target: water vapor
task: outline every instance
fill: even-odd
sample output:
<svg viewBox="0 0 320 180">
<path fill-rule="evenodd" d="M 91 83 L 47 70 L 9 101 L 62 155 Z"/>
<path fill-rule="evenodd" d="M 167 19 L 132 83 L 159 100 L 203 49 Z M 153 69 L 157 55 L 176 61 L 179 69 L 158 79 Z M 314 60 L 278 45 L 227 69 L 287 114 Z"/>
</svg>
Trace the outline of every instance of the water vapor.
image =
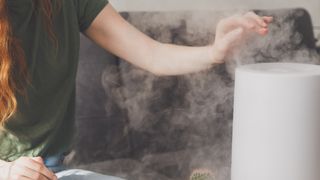
<svg viewBox="0 0 320 180">
<path fill-rule="evenodd" d="M 107 67 L 104 72 L 102 81 L 108 94 L 113 97 L 120 107 L 128 114 L 128 129 L 140 139 L 133 138 L 133 147 L 140 151 L 139 156 L 145 156 L 143 163 L 145 167 L 153 169 L 177 180 L 180 174 L 185 179 L 193 168 L 209 168 L 216 174 L 216 180 L 225 180 L 230 179 L 231 151 L 234 75 L 235 68 L 241 65 L 265 62 L 293 62 L 319 64 L 320 59 L 316 51 L 306 46 L 303 35 L 297 31 L 295 19 L 305 15 L 300 11 L 283 11 L 267 12 L 274 17 L 274 21 L 270 26 L 270 33 L 264 37 L 251 37 L 250 41 L 240 46 L 238 51 L 234 52 L 226 64 L 217 66 L 208 71 L 177 77 L 157 77 L 122 61 L 117 67 Z M 214 30 L 219 20 L 230 13 L 212 12 L 171 12 L 169 13 L 130 13 L 125 15 L 129 22 L 151 37 L 162 42 L 196 46 L 205 45 L 214 42 Z M 166 167 L 153 163 L 157 156 L 170 158 L 164 154 L 172 152 L 181 152 L 173 154 L 180 160 L 169 159 L 164 162 Z M 166 173 L 164 169 L 169 167 L 173 168 Z M 113 81 L 121 83 L 109 86 Z M 178 158 L 182 156 L 191 158 Z"/>
</svg>

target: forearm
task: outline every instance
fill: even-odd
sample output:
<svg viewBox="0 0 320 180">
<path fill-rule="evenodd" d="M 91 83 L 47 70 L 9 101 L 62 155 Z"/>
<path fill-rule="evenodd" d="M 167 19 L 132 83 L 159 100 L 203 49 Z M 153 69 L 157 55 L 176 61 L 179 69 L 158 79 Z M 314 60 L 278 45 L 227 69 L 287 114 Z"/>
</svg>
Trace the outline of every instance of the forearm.
<svg viewBox="0 0 320 180">
<path fill-rule="evenodd" d="M 177 75 L 200 71 L 210 67 L 213 62 L 211 55 L 210 48 L 212 46 L 204 47 L 192 47 L 172 45 L 161 43 L 154 40 L 142 33 L 119 16 L 109 4 L 96 19 L 92 24 L 90 28 L 86 31 L 86 35 L 102 47 L 121 58 L 142 69 L 158 75 Z"/>
<path fill-rule="evenodd" d="M 266 16 L 264 20 L 252 12 L 242 16 L 237 16 L 228 18 L 220 22 L 217 26 L 217 31 L 214 45 L 203 47 L 191 47 L 172 45 L 160 43 L 154 40 L 142 33 L 123 19 L 113 8 L 110 3 L 96 18 L 91 25 L 86 31 L 85 34 L 95 42 L 105 49 L 126 60 L 136 66 L 158 75 L 177 75 L 201 71 L 210 67 L 216 63 L 223 63 L 226 58 L 225 57 L 232 51 L 234 44 L 239 41 L 245 32 L 247 33 L 255 31 L 262 35 L 268 32 L 267 26 L 271 19 Z"/>
<path fill-rule="evenodd" d="M 157 75 L 178 75 L 196 72 L 210 68 L 214 63 L 214 59 L 212 50 L 212 46 L 194 47 L 182 46 L 160 43 L 155 43 L 152 50 L 150 51 L 151 55 L 145 57 L 151 57 L 151 59 L 145 61 L 151 61 L 151 63 L 147 63 L 151 66 L 146 69 Z"/>
</svg>

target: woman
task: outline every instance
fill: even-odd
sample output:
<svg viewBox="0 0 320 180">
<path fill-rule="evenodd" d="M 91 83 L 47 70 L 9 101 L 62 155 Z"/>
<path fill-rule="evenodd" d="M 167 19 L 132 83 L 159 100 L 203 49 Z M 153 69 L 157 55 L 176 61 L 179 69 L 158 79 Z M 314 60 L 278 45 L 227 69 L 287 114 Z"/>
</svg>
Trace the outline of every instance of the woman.
<svg viewBox="0 0 320 180">
<path fill-rule="evenodd" d="M 263 35 L 268 34 L 268 24 L 272 21 L 272 17 L 260 17 L 251 12 L 241 16 L 235 16 L 222 20 L 217 27 L 215 43 L 204 47 L 186 47 L 159 43 L 144 35 L 120 17 L 107 0 L 0 0 L 0 88 L 0 120 L 1 124 L 0 135 L 0 179 L 38 180 L 47 179 L 66 179 L 70 178 L 79 179 L 120 179 L 113 177 L 100 175 L 91 172 L 76 170 L 62 171 L 62 162 L 64 153 L 68 152 L 72 141 L 74 118 L 75 81 L 78 60 L 79 42 L 79 32 L 81 32 L 105 49 L 126 60 L 134 65 L 158 75 L 177 75 L 200 71 L 222 63 L 236 42 L 240 41 L 244 35 L 256 33 Z"/>
</svg>

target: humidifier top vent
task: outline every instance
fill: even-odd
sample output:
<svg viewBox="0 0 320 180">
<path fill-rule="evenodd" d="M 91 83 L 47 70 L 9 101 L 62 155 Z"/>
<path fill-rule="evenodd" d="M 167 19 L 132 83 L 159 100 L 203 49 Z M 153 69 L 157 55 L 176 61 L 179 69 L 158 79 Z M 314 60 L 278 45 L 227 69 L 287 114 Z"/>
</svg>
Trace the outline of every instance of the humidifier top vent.
<svg viewBox="0 0 320 180">
<path fill-rule="evenodd" d="M 249 73 L 259 74 L 264 75 L 277 75 L 277 76 L 281 75 L 285 75 L 296 76 L 294 75 L 301 76 L 305 76 L 320 75 L 320 66 L 318 65 L 305 64 L 293 63 L 260 63 L 258 64 L 253 64 L 240 67 L 236 70 L 239 71 Z"/>
</svg>

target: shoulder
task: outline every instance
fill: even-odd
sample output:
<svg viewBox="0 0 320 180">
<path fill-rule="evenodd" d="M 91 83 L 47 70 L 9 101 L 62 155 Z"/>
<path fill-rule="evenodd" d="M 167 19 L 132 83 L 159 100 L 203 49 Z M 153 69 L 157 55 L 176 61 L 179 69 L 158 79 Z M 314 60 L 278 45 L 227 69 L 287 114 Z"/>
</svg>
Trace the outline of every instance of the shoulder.
<svg viewBox="0 0 320 180">
<path fill-rule="evenodd" d="M 86 8 L 88 6 L 93 6 L 98 7 L 102 5 L 102 6 L 108 4 L 108 0 L 62 0 L 70 3 L 71 2 L 76 6 L 74 7 L 82 8 Z"/>
<path fill-rule="evenodd" d="M 75 10 L 78 18 L 78 22 L 80 27 L 80 30 L 83 31 L 87 29 L 95 18 L 109 2 L 108 0 L 61 0 L 64 1 L 63 4 L 64 5 L 69 6 L 73 6 L 73 7 Z"/>
</svg>

